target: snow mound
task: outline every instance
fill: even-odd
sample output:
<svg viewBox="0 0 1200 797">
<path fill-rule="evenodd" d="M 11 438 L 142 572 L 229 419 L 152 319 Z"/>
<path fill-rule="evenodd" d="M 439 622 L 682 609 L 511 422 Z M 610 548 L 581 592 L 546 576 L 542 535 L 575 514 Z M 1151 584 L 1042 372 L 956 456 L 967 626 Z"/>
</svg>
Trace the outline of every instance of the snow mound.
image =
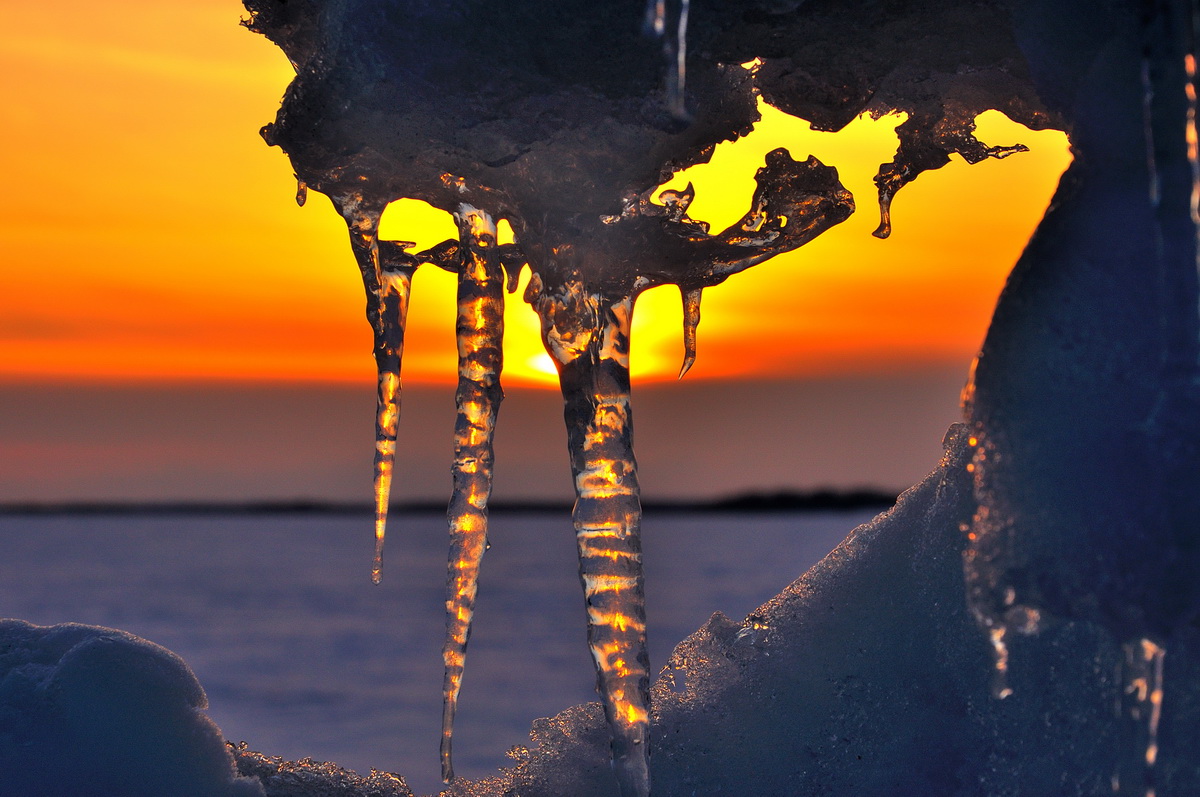
<svg viewBox="0 0 1200 797">
<path fill-rule="evenodd" d="M 205 693 L 185 661 L 164 648 L 119 630 L 74 624 L 40 627 L 18 620 L 0 620 L 0 794 L 45 797 L 165 797 L 262 797 L 264 791 L 255 781 L 238 776 L 217 726 L 202 711 L 208 706 Z"/>
</svg>

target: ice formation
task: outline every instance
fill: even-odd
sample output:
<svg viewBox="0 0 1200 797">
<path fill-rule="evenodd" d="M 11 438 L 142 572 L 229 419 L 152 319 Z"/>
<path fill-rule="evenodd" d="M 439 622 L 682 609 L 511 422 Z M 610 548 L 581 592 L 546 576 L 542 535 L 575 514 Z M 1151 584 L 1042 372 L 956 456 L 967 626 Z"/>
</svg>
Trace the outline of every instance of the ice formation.
<svg viewBox="0 0 1200 797">
<path fill-rule="evenodd" d="M 491 492 L 493 459 L 492 440 L 502 394 L 499 380 L 502 362 L 504 276 L 499 256 L 495 222 L 485 213 L 464 203 L 456 214 L 465 253 L 459 273 L 457 330 L 459 368 L 453 473 L 453 493 L 448 511 L 451 540 L 449 560 L 445 661 L 444 708 L 441 752 L 443 777 L 447 782 L 453 778 L 451 750 L 453 720 L 459 694 L 476 595 L 479 569 L 487 543 L 487 502 Z"/>
<path fill-rule="evenodd" d="M 263 791 L 257 780 L 237 776 L 232 757 L 216 727 L 202 711 L 208 704 L 203 690 L 188 666 L 170 651 L 121 631 L 74 624 L 39 627 L 17 620 L 0 620 L 0 794 L 48 797 L 161 797 L 168 794 L 183 797 L 262 797 Z"/>
<path fill-rule="evenodd" d="M 537 730 L 540 747 L 495 781 L 451 787 L 455 794 L 608 794 L 608 746 L 622 795 L 657 793 L 1006 793 L 1017 782 L 1040 793 L 1185 794 L 1196 790 L 1194 669 L 1200 595 L 1198 230 L 1194 5 L 1178 0 L 874 3 L 762 0 L 708 4 L 546 0 L 505 5 L 343 0 L 246 0 L 252 28 L 281 46 L 298 72 L 265 139 L 288 152 L 301 185 L 327 194 L 344 215 L 366 288 L 380 376 L 376 469 L 377 539 L 382 542 L 395 440 L 407 275 L 424 261 L 460 274 L 460 364 L 446 658 L 444 773 L 451 777 L 449 742 L 486 529 L 491 433 L 499 400 L 500 272 L 533 271 L 525 298 L 540 315 L 544 342 L 559 370 L 577 499 L 574 518 L 603 711 L 576 709 Z M 651 696 L 644 642 L 638 494 L 627 364 L 629 321 L 639 292 L 669 282 L 684 296 L 685 372 L 695 358 L 701 291 L 776 254 L 803 245 L 855 209 L 832 168 L 778 150 L 767 156 L 751 206 L 741 221 L 716 235 L 686 215 L 692 191 L 654 193 L 669 175 L 750 129 L 755 98 L 833 131 L 862 113 L 906 112 L 896 157 L 877 174 L 882 237 L 889 235 L 895 192 L 956 154 L 972 163 L 1021 151 L 1021 145 L 987 147 L 973 137 L 974 116 L 993 107 L 1030 127 L 1068 130 L 1077 158 L 1003 294 L 938 473 L 743 625 L 717 618 L 682 646 Z M 417 255 L 377 242 L 378 219 L 387 203 L 408 196 L 457 214 L 461 236 Z M 494 222 L 510 221 L 517 244 L 496 247 Z M 1083 729 L 1077 740 L 1053 733 L 1057 716 Z M 665 81 L 656 37 L 672 62 Z"/>
</svg>

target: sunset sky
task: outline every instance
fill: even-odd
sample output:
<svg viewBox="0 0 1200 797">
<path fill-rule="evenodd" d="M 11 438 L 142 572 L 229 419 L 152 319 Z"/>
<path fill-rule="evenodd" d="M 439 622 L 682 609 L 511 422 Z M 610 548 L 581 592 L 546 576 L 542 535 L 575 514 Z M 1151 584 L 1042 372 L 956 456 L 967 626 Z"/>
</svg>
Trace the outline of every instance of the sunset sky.
<svg viewBox="0 0 1200 797">
<path fill-rule="evenodd" d="M 294 179 L 285 155 L 265 145 L 256 131 L 272 118 L 293 71 L 279 49 L 236 24 L 245 11 L 233 0 L 68 2 L 52 8 L 7 3 L 0 35 L 2 166 L 7 190 L 0 192 L 0 447 L 0 501 L 90 498 L 353 497 L 360 477 L 352 446 L 369 472 L 372 365 L 362 292 L 341 220 L 320 194 L 297 208 Z M 764 153 L 780 145 L 835 166 L 859 206 L 851 219 L 802 249 L 762 265 L 705 294 L 697 363 L 682 385 L 671 384 L 681 359 L 679 293 L 668 287 L 649 292 L 638 304 L 633 335 L 634 390 L 643 385 L 649 409 L 638 422 L 653 451 L 642 464 L 667 474 L 671 445 L 654 437 L 674 419 L 721 400 L 730 461 L 761 462 L 761 436 L 792 416 L 778 401 L 769 414 L 757 400 L 773 391 L 793 397 L 824 436 L 810 473 L 769 483 L 746 469 L 707 482 L 677 473 L 663 495 L 733 488 L 852 483 L 853 460 L 820 470 L 843 431 L 856 429 L 869 448 L 873 416 L 910 406 L 921 419 L 890 424 L 936 430 L 953 420 L 953 394 L 980 342 L 1002 282 L 1040 216 L 1069 157 L 1063 134 L 1028 132 L 993 111 L 980 119 L 979 138 L 990 144 L 1026 143 L 1033 152 L 973 166 L 957 160 L 900 191 L 893 208 L 894 234 L 884 242 L 870 236 L 878 221 L 871 176 L 894 152 L 897 117 L 858 120 L 839 135 L 810 132 L 805 124 L 767 108 L 755 133 L 674 182 L 694 181 L 699 192 L 690 214 L 722 228 L 742 214 Z M 433 268 L 418 271 L 403 370 L 416 412 L 452 399 L 454 278 Z M 500 434 L 537 441 L 559 435 L 549 364 L 539 348 L 535 316 L 516 294 L 507 307 L 506 384 L 511 387 Z M 382 235 L 430 245 L 454 234 L 448 216 L 407 203 L 385 214 Z M 242 474 L 260 440 L 286 440 L 289 466 L 249 487 Z M 893 486 L 931 466 L 937 438 L 911 457 L 897 473 L 861 467 L 862 482 Z M 533 462 L 515 441 L 512 458 L 529 466 L 515 496 L 540 494 Z M 547 431 L 502 427 L 534 405 Z M 201 470 L 175 480 L 162 472 L 179 457 Z M 229 411 L 210 426 L 196 420 L 223 400 Z M 566 468 L 560 440 L 546 456 Z M 424 497 L 418 479 L 398 497 Z M 938 407 L 922 416 L 923 388 Z M 362 428 L 361 440 L 330 429 Z M 326 408 L 313 396 L 344 396 Z M 283 416 L 293 425 L 285 436 L 276 427 Z"/>
</svg>

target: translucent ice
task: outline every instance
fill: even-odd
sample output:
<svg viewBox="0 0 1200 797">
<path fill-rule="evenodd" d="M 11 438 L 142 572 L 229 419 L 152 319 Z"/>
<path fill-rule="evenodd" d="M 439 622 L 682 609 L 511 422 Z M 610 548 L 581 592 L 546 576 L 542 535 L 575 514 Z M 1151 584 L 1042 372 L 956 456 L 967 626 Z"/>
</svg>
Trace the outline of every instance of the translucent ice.
<svg viewBox="0 0 1200 797">
<path fill-rule="evenodd" d="M 570 282 L 558 290 L 539 289 L 529 297 L 539 314 L 544 345 L 558 367 L 565 405 L 565 416 L 576 501 L 573 513 L 588 620 L 588 641 L 598 674 L 598 686 L 611 732 L 613 761 L 623 797 L 643 797 L 649 794 L 649 662 L 647 653 L 640 531 L 641 508 L 637 470 L 632 447 L 633 428 L 629 376 L 629 334 L 633 308 L 633 297 L 612 300 L 588 292 L 580 282 Z"/>
<path fill-rule="evenodd" d="M 447 585 L 447 634 L 443 654 L 445 669 L 443 692 L 444 705 L 441 750 L 443 780 L 452 781 L 452 732 L 476 597 L 479 569 L 487 544 L 487 503 L 492 489 L 493 438 L 496 419 L 503 393 L 500 384 L 502 361 L 504 278 L 497 242 L 495 221 L 485 212 L 464 203 L 456 213 L 463 255 L 459 271 L 457 333 L 459 364 L 459 381 L 456 395 L 457 417 L 454 436 L 453 491 L 447 514 L 450 532 L 449 571 Z"/>
</svg>

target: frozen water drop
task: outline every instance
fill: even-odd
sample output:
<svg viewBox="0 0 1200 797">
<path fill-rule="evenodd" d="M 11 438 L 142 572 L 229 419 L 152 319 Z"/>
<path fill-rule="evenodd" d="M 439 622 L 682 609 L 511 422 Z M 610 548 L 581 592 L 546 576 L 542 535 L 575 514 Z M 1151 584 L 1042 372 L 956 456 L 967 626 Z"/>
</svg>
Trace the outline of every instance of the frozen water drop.
<svg viewBox="0 0 1200 797">
<path fill-rule="evenodd" d="M 683 313 L 684 360 L 679 375 L 681 380 L 691 368 L 696 360 L 697 346 L 697 330 L 701 315 L 701 303 L 702 289 L 682 291 Z"/>
<path fill-rule="evenodd" d="M 456 399 L 457 416 L 454 437 L 453 492 L 447 512 L 450 536 L 447 593 L 446 637 L 444 647 L 443 721 L 441 746 L 442 778 L 447 784 L 453 779 L 452 750 L 453 723 L 462 680 L 482 558 L 487 548 L 488 502 L 492 488 L 493 438 L 496 418 L 503 395 L 501 385 L 504 291 L 505 280 L 500 259 L 496 225 L 490 214 L 463 203 L 455 215 L 460 231 L 456 335 L 458 340 L 459 378 Z"/>
<path fill-rule="evenodd" d="M 527 259 L 520 247 L 514 243 L 502 244 L 498 247 L 500 260 L 506 278 L 505 289 L 507 293 L 515 293 L 518 287 L 521 273 L 527 263 Z"/>
<path fill-rule="evenodd" d="M 890 210 L 891 204 L 895 191 L 891 190 L 886 191 L 881 187 L 879 193 L 880 224 L 871 234 L 879 239 L 885 239 L 889 237 L 892 230 Z"/>
<path fill-rule="evenodd" d="M 297 180 L 297 189 L 295 199 L 298 206 L 302 207 L 306 204 L 308 192 L 307 184 L 302 180 Z"/>
</svg>

